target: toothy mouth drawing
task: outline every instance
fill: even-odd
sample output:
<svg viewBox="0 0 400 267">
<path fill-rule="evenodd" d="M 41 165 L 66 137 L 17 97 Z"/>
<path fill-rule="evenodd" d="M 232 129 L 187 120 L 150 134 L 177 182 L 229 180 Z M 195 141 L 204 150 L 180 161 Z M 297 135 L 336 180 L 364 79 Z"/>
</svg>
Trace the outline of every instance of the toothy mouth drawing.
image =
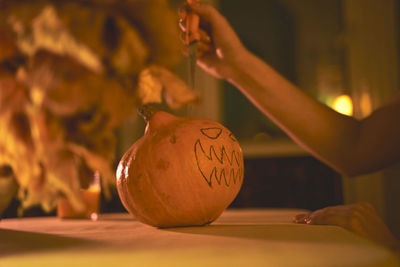
<svg viewBox="0 0 400 267">
<path fill-rule="evenodd" d="M 213 177 L 218 184 L 219 185 L 224 184 L 229 187 L 231 183 L 235 184 L 239 182 L 243 171 L 243 167 L 240 158 L 240 153 L 237 151 L 227 151 L 224 145 L 211 145 L 205 149 L 199 137 L 196 141 L 194 147 L 194 151 L 197 165 L 201 174 L 211 188 L 213 185 Z M 202 135 L 209 139 L 217 140 L 223 132 L 223 129 L 219 128 L 203 128 L 201 131 Z M 229 131 L 228 135 L 232 142 L 237 142 L 236 138 Z"/>
</svg>

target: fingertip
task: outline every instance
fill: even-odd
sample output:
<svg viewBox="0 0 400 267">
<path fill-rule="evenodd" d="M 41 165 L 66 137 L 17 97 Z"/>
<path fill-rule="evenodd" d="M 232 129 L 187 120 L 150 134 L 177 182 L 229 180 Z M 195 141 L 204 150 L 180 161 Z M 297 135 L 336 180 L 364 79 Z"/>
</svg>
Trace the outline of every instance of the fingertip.
<svg viewBox="0 0 400 267">
<path fill-rule="evenodd" d="M 201 41 L 201 42 L 198 43 L 198 51 L 202 53 L 203 54 L 207 53 L 213 50 L 213 48 L 209 43 L 205 43 Z"/>
<path fill-rule="evenodd" d="M 201 41 L 207 43 L 211 43 L 211 37 L 207 34 L 208 33 L 204 31 L 200 29 L 199 29 L 200 39 Z"/>
<path fill-rule="evenodd" d="M 293 218 L 297 219 L 301 219 L 305 217 L 306 216 L 308 215 L 306 214 L 298 214 Z"/>
<path fill-rule="evenodd" d="M 305 223 L 305 218 L 308 216 L 305 214 L 299 214 L 297 215 L 293 218 L 293 221 L 296 223 Z"/>
</svg>

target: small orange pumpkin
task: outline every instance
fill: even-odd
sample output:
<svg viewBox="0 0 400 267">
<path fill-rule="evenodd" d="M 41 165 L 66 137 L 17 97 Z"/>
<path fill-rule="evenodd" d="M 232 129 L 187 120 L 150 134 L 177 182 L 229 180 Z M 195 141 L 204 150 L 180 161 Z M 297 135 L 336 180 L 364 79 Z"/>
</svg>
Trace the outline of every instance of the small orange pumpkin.
<svg viewBox="0 0 400 267">
<path fill-rule="evenodd" d="M 117 170 L 117 187 L 120 198 L 125 208 L 141 222 L 158 227 L 194 226 L 208 224 L 218 218 L 234 199 L 240 190 L 243 181 L 244 167 L 242 151 L 238 142 L 231 132 L 219 123 L 211 120 L 194 118 L 181 118 L 165 112 L 155 110 L 145 105 L 141 112 L 147 122 L 144 136 L 132 145 L 124 155 L 119 163 Z"/>
</svg>

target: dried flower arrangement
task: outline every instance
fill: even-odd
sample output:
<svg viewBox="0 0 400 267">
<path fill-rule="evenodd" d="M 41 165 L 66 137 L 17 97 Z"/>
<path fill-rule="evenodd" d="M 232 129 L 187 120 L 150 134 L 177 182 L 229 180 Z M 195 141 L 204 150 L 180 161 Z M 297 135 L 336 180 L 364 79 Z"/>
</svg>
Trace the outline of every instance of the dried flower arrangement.
<svg viewBox="0 0 400 267">
<path fill-rule="evenodd" d="M 169 69 L 181 59 L 181 47 L 176 15 L 166 0 L 78 0 L 68 1 L 56 0 L 24 1 L 0 0 L 0 167 L 11 171 L 19 185 L 18 194 L 22 209 L 35 205 L 41 205 L 46 212 L 55 208 L 58 196 L 66 196 L 77 209 L 83 208 L 79 190 L 85 182 L 85 174 L 97 170 L 102 178 L 103 187 L 107 188 L 114 183 L 113 163 L 116 143 L 114 132 L 124 121 L 135 112 L 135 106 L 150 102 L 162 102 L 162 95 L 172 108 L 194 101 L 197 96 Z"/>
</svg>

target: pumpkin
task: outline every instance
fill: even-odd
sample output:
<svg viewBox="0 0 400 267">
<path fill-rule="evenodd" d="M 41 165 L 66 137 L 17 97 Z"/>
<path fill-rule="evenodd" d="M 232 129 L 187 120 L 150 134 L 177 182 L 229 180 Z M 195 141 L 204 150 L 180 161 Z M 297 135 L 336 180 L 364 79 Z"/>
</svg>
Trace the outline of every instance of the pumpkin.
<svg viewBox="0 0 400 267">
<path fill-rule="evenodd" d="M 121 159 L 116 172 L 118 193 L 125 208 L 141 222 L 157 227 L 199 226 L 211 223 L 231 204 L 242 186 L 244 171 L 243 157 L 241 148 L 237 140 L 229 130 L 216 121 L 198 118 L 182 118 L 163 111 L 156 110 L 148 106 L 143 106 L 141 113 L 147 122 L 143 137 L 136 141 L 126 152 Z"/>
</svg>

